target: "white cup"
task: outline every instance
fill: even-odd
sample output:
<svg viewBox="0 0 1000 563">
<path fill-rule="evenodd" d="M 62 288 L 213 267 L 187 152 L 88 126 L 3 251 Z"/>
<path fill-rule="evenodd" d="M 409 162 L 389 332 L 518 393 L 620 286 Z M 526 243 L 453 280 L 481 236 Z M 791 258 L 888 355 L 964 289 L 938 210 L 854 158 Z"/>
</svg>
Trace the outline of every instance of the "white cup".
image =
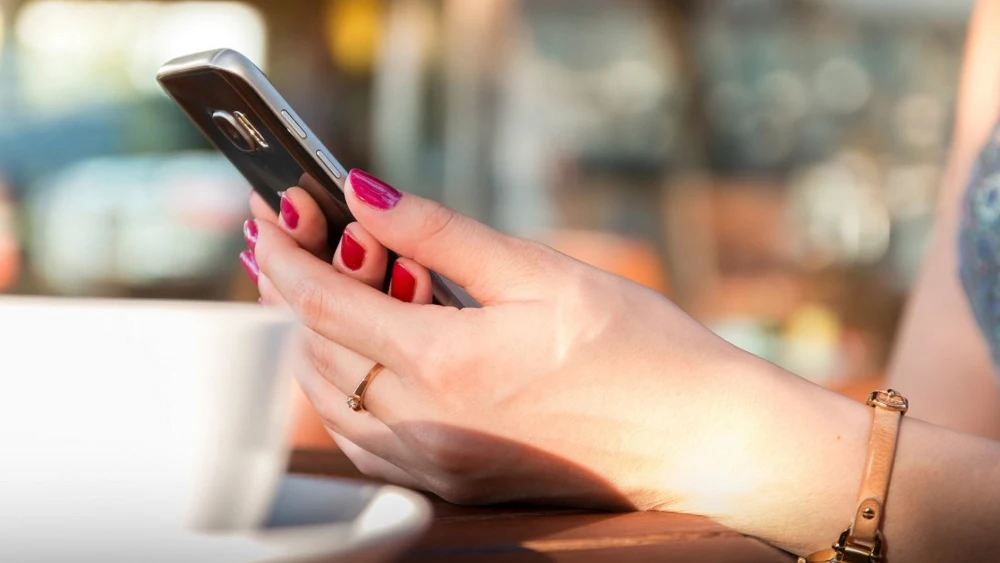
<svg viewBox="0 0 1000 563">
<path fill-rule="evenodd" d="M 256 527 L 265 518 L 287 461 L 286 435 L 290 404 L 290 383 L 278 369 L 293 322 L 288 315 L 255 305 L 99 300 L 77 300 L 0 297 L 0 561 L 50 560 L 45 554 L 79 560 L 147 560 L 158 544 L 197 532 L 236 532 Z"/>
</svg>

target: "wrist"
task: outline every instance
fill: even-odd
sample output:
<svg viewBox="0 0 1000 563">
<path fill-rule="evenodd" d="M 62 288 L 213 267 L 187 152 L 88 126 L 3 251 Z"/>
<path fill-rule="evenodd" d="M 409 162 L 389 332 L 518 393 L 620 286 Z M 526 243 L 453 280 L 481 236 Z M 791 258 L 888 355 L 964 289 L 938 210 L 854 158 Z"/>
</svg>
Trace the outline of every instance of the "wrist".
<svg viewBox="0 0 1000 563">
<path fill-rule="evenodd" d="M 796 554 L 805 555 L 831 546 L 855 516 L 873 425 L 873 408 L 840 396 L 759 360 L 751 359 L 732 367 L 730 379 L 715 383 L 720 400 L 715 403 L 698 402 L 703 420 L 710 419 L 715 424 L 703 424 L 703 434 L 683 442 L 673 458 L 681 461 L 682 471 L 664 471 L 664 481 L 676 501 L 662 508 L 706 516 L 744 534 L 751 535 Z M 981 561 L 996 554 L 1000 526 L 996 517 L 1000 496 L 995 485 L 1000 479 L 1000 444 L 961 434 L 905 416 L 901 423 L 883 519 L 885 541 L 883 556 L 888 561 L 933 560 Z M 691 442 L 704 442 L 692 448 Z"/>
<path fill-rule="evenodd" d="M 686 483 L 690 493 L 684 511 L 706 516 L 738 531 L 759 537 L 796 553 L 828 547 L 831 536 L 839 533 L 854 510 L 860 477 L 864 466 L 871 418 L 868 407 L 831 392 L 756 358 L 750 358 L 740 370 L 739 392 L 720 417 L 716 431 L 721 438 L 711 438 L 702 442 L 691 459 L 700 460 L 692 470 L 697 476 Z M 788 530 L 802 530 L 801 534 L 789 535 Z"/>
</svg>

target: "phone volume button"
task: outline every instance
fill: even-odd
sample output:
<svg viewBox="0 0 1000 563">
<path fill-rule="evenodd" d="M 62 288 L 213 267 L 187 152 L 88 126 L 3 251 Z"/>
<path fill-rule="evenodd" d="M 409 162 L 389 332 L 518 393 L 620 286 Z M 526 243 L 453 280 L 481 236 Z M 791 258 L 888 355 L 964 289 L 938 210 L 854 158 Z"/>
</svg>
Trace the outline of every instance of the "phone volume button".
<svg viewBox="0 0 1000 563">
<path fill-rule="evenodd" d="M 333 176 L 337 179 L 341 179 L 342 175 L 339 170 L 339 166 L 333 162 L 331 158 L 321 151 L 317 151 L 317 156 L 321 162 Z"/>
<path fill-rule="evenodd" d="M 284 120 L 291 130 L 301 138 L 305 139 L 307 136 L 306 132 L 286 110 L 281 110 L 281 115 Z"/>
</svg>

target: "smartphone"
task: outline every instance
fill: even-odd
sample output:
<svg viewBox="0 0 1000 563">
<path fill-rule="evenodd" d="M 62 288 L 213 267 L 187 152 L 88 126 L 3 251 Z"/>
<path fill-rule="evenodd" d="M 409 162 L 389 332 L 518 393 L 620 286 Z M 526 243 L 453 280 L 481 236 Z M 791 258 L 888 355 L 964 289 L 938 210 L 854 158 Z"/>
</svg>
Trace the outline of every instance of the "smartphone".
<svg viewBox="0 0 1000 563">
<path fill-rule="evenodd" d="M 282 191 L 299 185 L 314 198 L 327 218 L 331 246 L 335 247 L 347 225 L 354 221 L 343 194 L 348 172 L 285 101 L 261 70 L 244 55 L 231 49 L 219 49 L 180 57 L 165 63 L 157 73 L 157 80 L 165 91 L 182 109 L 195 125 L 242 174 L 254 189 L 277 213 Z M 461 308 L 478 306 L 474 299 L 444 276 L 430 272 L 435 303 Z M 384 290 L 388 290 L 389 274 L 395 257 L 391 253 Z"/>
</svg>

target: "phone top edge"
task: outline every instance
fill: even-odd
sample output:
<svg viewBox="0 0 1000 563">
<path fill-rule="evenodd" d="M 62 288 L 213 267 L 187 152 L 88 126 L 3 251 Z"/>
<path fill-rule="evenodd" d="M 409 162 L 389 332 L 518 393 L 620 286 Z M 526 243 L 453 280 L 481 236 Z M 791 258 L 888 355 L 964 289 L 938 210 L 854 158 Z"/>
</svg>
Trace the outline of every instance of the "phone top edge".
<svg viewBox="0 0 1000 563">
<path fill-rule="evenodd" d="M 329 177 L 343 192 L 349 172 L 323 144 L 317 136 L 279 93 L 264 73 L 248 58 L 238 51 L 228 48 L 221 48 L 178 57 L 163 64 L 156 74 L 158 82 L 170 93 L 165 83 L 172 77 L 194 72 L 209 70 L 223 73 L 240 81 L 240 83 L 254 92 L 267 105 L 269 110 L 281 120 L 283 110 L 307 134 L 305 139 L 298 138 L 298 142 L 310 152 L 313 159 L 324 169 L 329 168 L 323 160 L 328 160 L 336 170 Z M 320 158 L 321 153 L 327 158 Z"/>
<path fill-rule="evenodd" d="M 172 76 L 198 70 L 210 68 L 217 68 L 215 63 L 217 56 L 227 51 L 233 50 L 222 48 L 194 53 L 174 58 L 161 65 L 156 74 L 156 78 L 160 83 Z"/>
</svg>

